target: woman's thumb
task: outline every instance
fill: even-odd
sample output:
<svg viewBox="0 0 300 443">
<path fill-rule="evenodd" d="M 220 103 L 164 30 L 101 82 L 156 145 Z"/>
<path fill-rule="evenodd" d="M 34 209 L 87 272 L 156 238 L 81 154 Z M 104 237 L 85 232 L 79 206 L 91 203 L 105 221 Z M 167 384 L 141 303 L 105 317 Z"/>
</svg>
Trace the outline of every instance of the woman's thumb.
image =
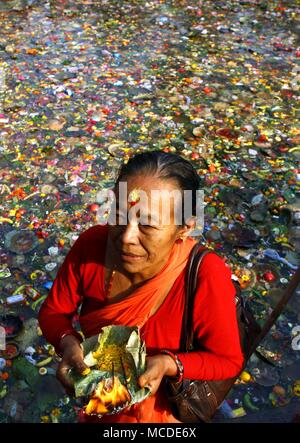
<svg viewBox="0 0 300 443">
<path fill-rule="evenodd" d="M 91 371 L 89 367 L 85 364 L 83 360 L 76 360 L 74 364 L 74 367 L 79 374 L 84 376 L 87 375 Z"/>
<path fill-rule="evenodd" d="M 145 377 L 143 375 L 139 377 L 138 380 L 138 384 L 143 388 L 146 383 Z"/>
<path fill-rule="evenodd" d="M 140 376 L 138 380 L 139 385 L 143 388 L 147 386 L 149 381 L 147 375 L 144 374 Z"/>
</svg>

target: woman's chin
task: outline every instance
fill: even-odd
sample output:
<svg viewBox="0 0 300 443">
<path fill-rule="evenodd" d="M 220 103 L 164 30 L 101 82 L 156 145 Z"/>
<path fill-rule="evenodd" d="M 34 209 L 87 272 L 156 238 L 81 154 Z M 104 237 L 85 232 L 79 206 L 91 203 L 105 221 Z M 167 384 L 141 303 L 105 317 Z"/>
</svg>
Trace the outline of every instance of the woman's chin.
<svg viewBox="0 0 300 443">
<path fill-rule="evenodd" d="M 125 261 L 122 260 L 121 262 L 123 269 L 130 273 L 136 273 L 141 272 L 143 271 L 145 267 L 144 264 L 144 260 L 143 263 L 137 263 Z"/>
</svg>

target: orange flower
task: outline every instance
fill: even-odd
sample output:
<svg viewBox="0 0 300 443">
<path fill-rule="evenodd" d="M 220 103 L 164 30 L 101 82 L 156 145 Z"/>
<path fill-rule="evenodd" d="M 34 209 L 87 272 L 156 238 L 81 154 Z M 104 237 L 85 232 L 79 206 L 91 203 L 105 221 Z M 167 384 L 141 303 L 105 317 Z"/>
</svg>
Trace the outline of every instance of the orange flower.
<svg viewBox="0 0 300 443">
<path fill-rule="evenodd" d="M 7 372 L 3 372 L 1 375 L 1 379 L 3 380 L 7 380 L 9 377 L 9 373 Z"/>
<path fill-rule="evenodd" d="M 27 54 L 32 55 L 37 55 L 38 51 L 37 49 L 33 48 L 31 49 L 27 49 L 26 52 Z"/>
<path fill-rule="evenodd" d="M 206 86 L 206 87 L 203 88 L 203 92 L 208 95 L 212 92 L 212 89 Z"/>
</svg>

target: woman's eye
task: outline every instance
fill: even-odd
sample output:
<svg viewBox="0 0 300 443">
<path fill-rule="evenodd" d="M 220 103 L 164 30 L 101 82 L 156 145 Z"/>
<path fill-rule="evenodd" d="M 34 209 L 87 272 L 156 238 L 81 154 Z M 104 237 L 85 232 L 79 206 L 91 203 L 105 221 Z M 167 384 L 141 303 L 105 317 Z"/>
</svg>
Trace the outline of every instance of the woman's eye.
<svg viewBox="0 0 300 443">
<path fill-rule="evenodd" d="M 154 229 L 154 226 L 146 224 L 140 223 L 139 224 L 140 229 L 150 231 L 148 230 Z"/>
</svg>

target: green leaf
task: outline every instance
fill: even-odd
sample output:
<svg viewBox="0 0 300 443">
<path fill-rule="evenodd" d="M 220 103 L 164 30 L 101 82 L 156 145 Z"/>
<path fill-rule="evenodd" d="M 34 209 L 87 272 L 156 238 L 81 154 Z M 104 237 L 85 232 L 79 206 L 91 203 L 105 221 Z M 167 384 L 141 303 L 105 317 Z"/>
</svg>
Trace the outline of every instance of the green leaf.
<svg viewBox="0 0 300 443">
<path fill-rule="evenodd" d="M 24 358 L 22 357 L 18 357 L 13 361 L 13 365 L 12 370 L 14 376 L 18 379 L 22 379 L 26 381 L 30 387 L 34 386 L 39 377 L 39 373 L 37 368 L 30 363 Z"/>
<path fill-rule="evenodd" d="M 103 328 L 100 334 L 89 338 L 82 343 L 85 363 L 91 368 L 91 372 L 85 376 L 80 376 L 73 368 L 68 375 L 74 380 L 75 393 L 76 397 L 91 396 L 101 380 L 111 380 L 113 376 L 118 377 L 120 381 L 127 389 L 131 398 L 129 406 L 133 404 L 141 401 L 148 397 L 151 391 L 147 388 L 140 388 L 138 382 L 138 378 L 145 370 L 146 350 L 145 343 L 141 341 L 138 327 L 132 327 L 116 325 L 112 325 Z"/>
</svg>

